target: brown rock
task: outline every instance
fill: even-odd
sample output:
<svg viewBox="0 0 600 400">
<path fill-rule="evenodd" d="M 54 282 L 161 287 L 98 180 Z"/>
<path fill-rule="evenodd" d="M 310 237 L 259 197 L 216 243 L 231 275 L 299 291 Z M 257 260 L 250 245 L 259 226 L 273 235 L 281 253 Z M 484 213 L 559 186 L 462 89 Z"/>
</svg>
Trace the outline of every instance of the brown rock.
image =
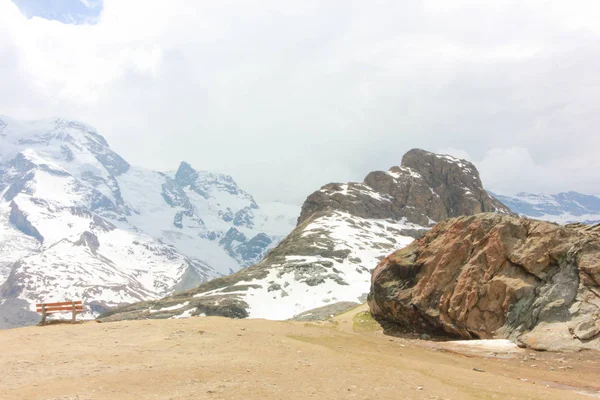
<svg viewBox="0 0 600 400">
<path fill-rule="evenodd" d="M 422 331 L 447 334 L 463 338 L 508 338 L 529 347 L 545 350 L 575 350 L 583 348 L 600 348 L 600 225 L 594 228 L 579 225 L 561 226 L 555 224 L 496 214 L 480 214 L 475 216 L 449 219 L 435 226 L 427 235 L 384 259 L 373 272 L 371 289 L 368 300 L 372 312 L 375 316 Z"/>
<path fill-rule="evenodd" d="M 420 149 L 412 149 L 404 155 L 401 166 L 392 167 L 387 172 L 377 171 L 368 174 L 363 183 L 329 184 L 309 196 L 304 204 L 298 222 L 301 223 L 316 213 L 335 210 L 348 212 L 353 215 L 365 218 L 389 218 L 397 220 L 405 218 L 409 221 L 423 226 L 427 226 L 447 218 L 484 212 L 496 212 L 510 214 L 510 210 L 484 190 L 477 169 L 470 162 L 445 155 L 434 154 Z"/>
</svg>

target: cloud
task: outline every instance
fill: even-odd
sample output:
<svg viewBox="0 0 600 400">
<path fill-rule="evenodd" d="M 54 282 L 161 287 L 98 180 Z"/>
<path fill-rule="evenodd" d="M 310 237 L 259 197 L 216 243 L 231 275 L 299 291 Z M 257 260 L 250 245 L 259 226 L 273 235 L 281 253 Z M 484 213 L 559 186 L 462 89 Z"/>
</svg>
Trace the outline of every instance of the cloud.
<svg viewBox="0 0 600 400">
<path fill-rule="evenodd" d="M 11 2 L 0 0 L 0 53 L 2 57 L 0 89 L 12 95 L 0 97 L 0 113 L 19 118 L 35 118 L 58 115 L 82 120 L 97 127 L 115 149 L 132 163 L 156 169 L 173 170 L 184 159 L 196 167 L 226 172 L 260 199 L 278 198 L 298 202 L 327 181 L 361 180 L 369 171 L 398 165 L 404 152 L 413 147 L 462 150 L 477 164 L 487 187 L 520 190 L 527 183 L 529 191 L 579 190 L 600 194 L 600 180 L 585 169 L 596 164 L 596 153 L 600 145 L 598 103 L 600 92 L 600 35 L 597 22 L 600 10 L 595 1 L 500 1 L 484 5 L 476 1 L 292 1 L 175 1 L 163 2 L 107 0 L 95 25 L 70 25 L 38 18 L 25 19 Z M 510 159 L 528 169 L 511 168 Z"/>
<path fill-rule="evenodd" d="M 103 0 L 79 0 L 82 4 L 88 8 L 89 8 L 93 9 L 102 7 Z"/>
</svg>

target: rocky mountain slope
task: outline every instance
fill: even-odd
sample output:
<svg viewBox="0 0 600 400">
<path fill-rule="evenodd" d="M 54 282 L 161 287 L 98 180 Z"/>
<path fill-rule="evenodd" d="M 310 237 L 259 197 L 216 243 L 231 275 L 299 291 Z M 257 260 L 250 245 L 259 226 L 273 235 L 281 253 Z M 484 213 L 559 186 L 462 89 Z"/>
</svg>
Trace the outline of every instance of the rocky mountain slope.
<svg viewBox="0 0 600 400">
<path fill-rule="evenodd" d="M 403 158 L 401 166 L 368 174 L 363 183 L 329 184 L 309 196 L 303 206 L 297 227 L 259 263 L 230 276 L 219 278 L 182 293 L 167 297 L 159 301 L 144 302 L 115 310 L 100 317 L 105 320 L 182 317 L 196 315 L 217 315 L 274 319 L 287 319 L 311 309 L 335 303 L 364 301 L 370 285 L 371 271 L 381 259 L 395 249 L 402 248 L 424 233 L 435 222 L 450 216 L 488 212 L 511 213 L 506 207 L 484 191 L 476 168 L 471 163 L 448 156 L 435 154 L 416 149 L 408 152 Z"/>
<path fill-rule="evenodd" d="M 395 220 L 405 219 L 409 222 L 423 226 L 428 226 L 450 217 L 488 212 L 511 213 L 508 208 L 485 191 L 476 168 L 472 163 L 446 155 L 435 154 L 419 149 L 412 149 L 403 156 L 401 166 L 395 166 L 386 171 L 375 171 L 367 175 L 363 183 L 329 184 L 309 196 L 303 205 L 299 223 L 317 213 L 333 210 L 344 211 L 357 216 L 370 219 L 391 218 Z"/>
<path fill-rule="evenodd" d="M 228 176 L 196 170 L 182 162 L 177 171 L 162 173 L 132 166 L 110 148 L 104 139 L 92 128 L 81 123 L 60 119 L 43 121 L 23 122 L 0 116 L 0 328 L 32 323 L 40 317 L 30 312 L 33 302 L 83 299 L 96 314 L 118 305 L 162 297 L 173 292 L 190 288 L 212 278 L 231 273 L 256 262 L 293 228 L 297 207 L 274 204 L 264 210 Z"/>
<path fill-rule="evenodd" d="M 507 338 L 525 346 L 540 350 L 578 350 L 584 348 L 600 349 L 600 226 L 575 225 L 561 226 L 556 224 L 491 213 L 446 220 L 438 224 L 422 238 L 385 258 L 373 272 L 372 283 L 368 301 L 372 313 L 377 317 L 429 333 L 440 333 L 463 338 Z"/>
<path fill-rule="evenodd" d="M 563 224 L 578 222 L 588 224 L 593 224 L 600 223 L 600 197 L 592 195 L 583 194 L 571 191 L 555 194 L 543 194 L 519 193 L 511 196 L 493 195 L 505 204 L 514 212 L 532 218 L 555 222 Z"/>
</svg>

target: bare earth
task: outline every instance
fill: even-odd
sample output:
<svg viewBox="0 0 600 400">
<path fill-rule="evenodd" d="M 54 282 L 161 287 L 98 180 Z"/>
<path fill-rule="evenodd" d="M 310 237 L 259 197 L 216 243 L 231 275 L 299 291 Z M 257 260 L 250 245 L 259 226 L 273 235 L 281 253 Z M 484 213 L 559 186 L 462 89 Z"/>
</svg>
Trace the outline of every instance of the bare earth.
<svg viewBox="0 0 600 400">
<path fill-rule="evenodd" d="M 174 320 L 134 321 L 34 327 L 0 331 L 0 399 L 4 400 L 173 399 L 510 399 L 600 399 L 600 354 L 595 352 L 571 354 L 537 353 L 520 349 L 494 354 L 484 349 L 460 350 L 462 346 L 414 339 L 385 336 L 378 326 L 360 318 L 362 306 L 326 322 L 282 322 L 202 317 Z"/>
</svg>

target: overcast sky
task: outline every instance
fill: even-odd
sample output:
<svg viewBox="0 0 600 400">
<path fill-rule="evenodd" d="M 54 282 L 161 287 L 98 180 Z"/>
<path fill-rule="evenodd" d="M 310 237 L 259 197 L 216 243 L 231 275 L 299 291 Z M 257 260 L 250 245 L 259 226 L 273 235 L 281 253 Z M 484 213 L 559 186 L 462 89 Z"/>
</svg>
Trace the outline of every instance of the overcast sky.
<svg viewBox="0 0 600 400">
<path fill-rule="evenodd" d="M 503 193 L 520 191 L 551 192 L 574 190 L 600 195 L 600 0 L 520 0 L 516 1 L 444 0 L 403 1 L 301 0 L 209 0 L 63 0 L 59 10 L 56 1 L 0 0 L 0 114 L 26 119 L 60 116 L 80 120 L 96 127 L 116 151 L 133 164 L 160 170 L 174 170 L 183 159 L 195 167 L 227 173 L 260 201 L 277 199 L 301 203 L 307 195 L 329 181 L 362 180 L 369 171 L 398 165 L 404 152 L 414 147 L 466 157 L 478 165 L 485 187 Z"/>
</svg>

